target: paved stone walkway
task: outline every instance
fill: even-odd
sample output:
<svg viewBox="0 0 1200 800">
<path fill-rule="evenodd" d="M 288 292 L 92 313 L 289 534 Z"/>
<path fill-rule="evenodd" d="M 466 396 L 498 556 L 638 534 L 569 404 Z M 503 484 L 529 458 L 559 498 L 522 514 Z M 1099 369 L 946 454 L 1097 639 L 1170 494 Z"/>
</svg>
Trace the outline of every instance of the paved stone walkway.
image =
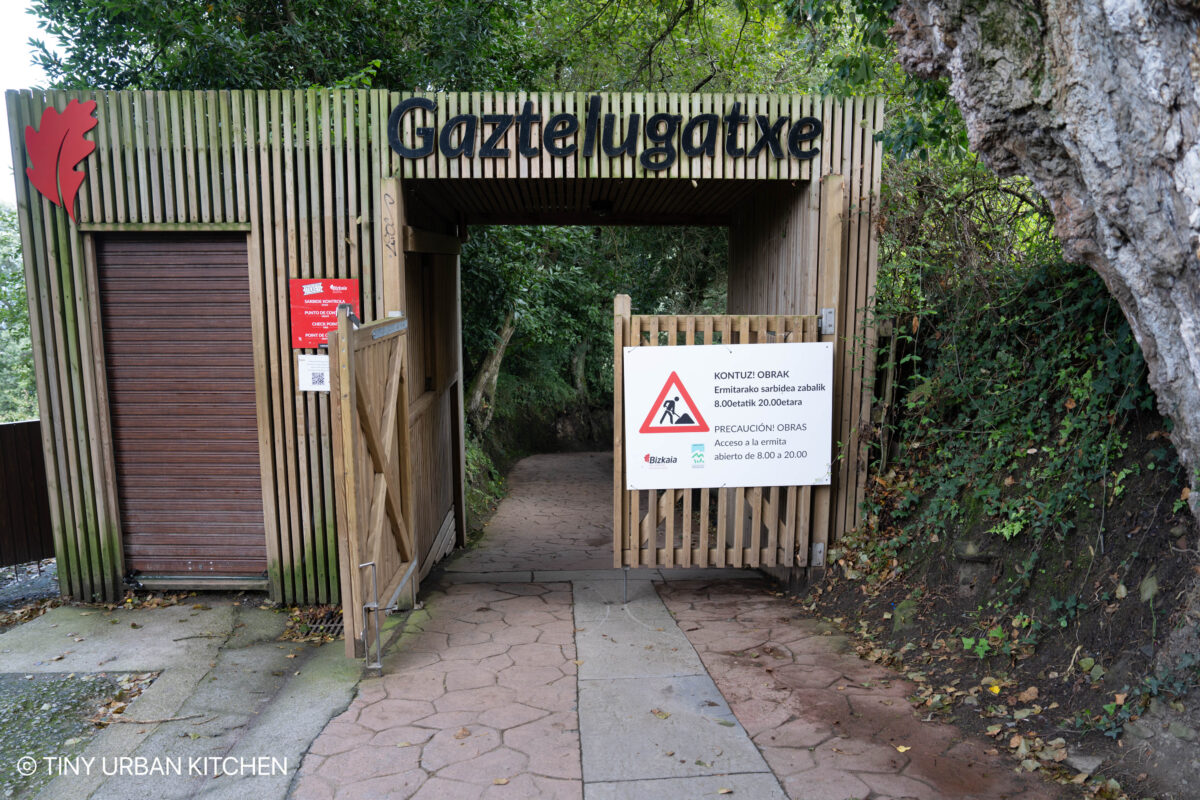
<svg viewBox="0 0 1200 800">
<path fill-rule="evenodd" d="M 381 676 L 364 680 L 349 710 L 328 725 L 303 762 L 291 796 L 299 800 L 357 798 L 561 798 L 659 800 L 729 795 L 757 800 L 787 797 L 808 800 L 1056 799 L 1058 789 L 1014 770 L 1014 764 L 988 752 L 992 742 L 965 738 L 953 725 L 920 721 L 905 699 L 914 689 L 888 670 L 856 658 L 844 638 L 770 593 L 768 585 L 750 571 L 634 570 L 627 585 L 610 563 L 611 458 L 606 454 L 560 454 L 526 458 L 509 475 L 509 496 L 501 505 L 480 548 L 456 557 L 424 587 L 424 602 L 385 659 Z"/>
<path fill-rule="evenodd" d="M 451 573 L 490 573 L 511 571 L 608 569 L 612 568 L 612 457 L 608 453 L 544 454 L 524 459 L 513 467 L 508 477 L 509 493 L 489 522 L 485 545 L 456 557 L 444 569 Z"/>
<path fill-rule="evenodd" d="M 570 584 L 478 584 L 444 585 L 426 595 L 423 610 L 414 612 L 396 646 L 383 662 L 382 676 L 364 680 L 350 709 L 329 724 L 302 763 L 294 799 L 340 798 L 576 798 L 580 796 L 580 753 L 576 703 L 576 672 Z"/>
<path fill-rule="evenodd" d="M 1059 788 L 1030 775 L 1014 772 L 1015 761 L 995 753 L 993 742 L 964 736 L 955 725 L 921 721 L 907 700 L 917 688 L 888 669 L 858 658 L 843 635 L 826 623 L 807 617 L 784 599 L 775 597 L 763 583 L 690 582 L 664 584 L 659 590 L 681 629 L 699 652 L 702 661 L 790 797 L 811 800 L 918 798 L 925 800 L 991 800 L 998 797 L 1040 800 L 1058 797 Z"/>
</svg>

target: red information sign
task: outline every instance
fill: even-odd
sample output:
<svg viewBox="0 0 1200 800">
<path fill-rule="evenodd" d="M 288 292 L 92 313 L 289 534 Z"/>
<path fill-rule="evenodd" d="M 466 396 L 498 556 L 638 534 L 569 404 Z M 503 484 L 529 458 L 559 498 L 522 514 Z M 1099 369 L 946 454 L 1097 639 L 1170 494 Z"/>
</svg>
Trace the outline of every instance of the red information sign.
<svg viewBox="0 0 1200 800">
<path fill-rule="evenodd" d="M 291 319 L 292 347 L 297 349 L 318 347 L 327 345 L 328 332 L 337 326 L 337 305 L 348 302 L 356 315 L 360 315 L 359 284 L 358 279 L 291 279 L 289 283 Z"/>
</svg>

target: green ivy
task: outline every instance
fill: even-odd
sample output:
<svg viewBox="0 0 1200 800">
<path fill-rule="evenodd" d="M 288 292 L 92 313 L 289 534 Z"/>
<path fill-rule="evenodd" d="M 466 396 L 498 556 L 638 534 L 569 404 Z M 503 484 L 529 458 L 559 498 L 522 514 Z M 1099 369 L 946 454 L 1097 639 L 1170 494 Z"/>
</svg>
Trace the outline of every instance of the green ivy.
<svg viewBox="0 0 1200 800">
<path fill-rule="evenodd" d="M 1119 491 L 1121 474 L 1108 474 L 1127 446 L 1118 421 L 1131 410 L 1152 408 L 1153 397 L 1144 379 L 1145 365 L 1132 332 L 1099 278 L 1085 267 L 1054 261 L 1035 265 L 990 297 L 964 298 L 960 306 L 938 316 L 914 352 L 921 360 L 910 378 L 904 413 L 899 423 L 903 466 L 916 477 L 912 490 L 924 503 L 909 502 L 896 510 L 899 518 L 909 517 L 930 530 L 943 531 L 969 523 L 968 512 L 974 508 L 987 532 L 1007 540 L 1050 533 L 1060 538 L 1071 530 L 1081 504 L 1107 503 Z M 1110 496 L 1097 497 L 1093 487 L 1110 484 Z"/>
</svg>

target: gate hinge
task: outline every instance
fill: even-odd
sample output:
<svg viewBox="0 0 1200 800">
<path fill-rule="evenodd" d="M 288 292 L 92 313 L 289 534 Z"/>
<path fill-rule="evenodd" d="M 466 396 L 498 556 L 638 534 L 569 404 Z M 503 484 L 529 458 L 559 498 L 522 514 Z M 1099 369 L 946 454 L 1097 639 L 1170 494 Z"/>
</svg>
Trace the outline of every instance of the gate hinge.
<svg viewBox="0 0 1200 800">
<path fill-rule="evenodd" d="M 836 312 L 835 308 L 820 308 L 819 323 L 819 333 L 822 335 L 831 335 L 836 333 Z"/>
</svg>

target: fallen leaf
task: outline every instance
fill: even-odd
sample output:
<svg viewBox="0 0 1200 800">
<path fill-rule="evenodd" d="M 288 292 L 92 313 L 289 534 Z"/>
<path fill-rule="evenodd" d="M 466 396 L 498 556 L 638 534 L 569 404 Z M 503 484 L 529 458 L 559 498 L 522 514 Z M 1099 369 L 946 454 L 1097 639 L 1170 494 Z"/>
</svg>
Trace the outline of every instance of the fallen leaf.
<svg viewBox="0 0 1200 800">
<path fill-rule="evenodd" d="M 509 779 L 505 778 L 496 778 L 492 780 L 494 785 L 506 785 L 509 783 Z"/>
<path fill-rule="evenodd" d="M 1019 694 L 1017 698 L 1021 703 L 1030 703 L 1037 699 L 1039 695 L 1039 689 L 1035 686 L 1031 686 Z"/>
<path fill-rule="evenodd" d="M 995 695 L 1000 694 L 1001 690 L 1000 686 L 996 685 L 992 685 L 987 687 L 989 692 Z"/>
<path fill-rule="evenodd" d="M 670 717 L 670 713 L 657 708 L 653 709 L 652 708 L 650 713 L 659 718 L 664 720 Z"/>
<path fill-rule="evenodd" d="M 900 745 L 895 747 L 896 750 L 901 753 L 904 753 L 910 750 L 912 748 L 909 746 Z"/>
<path fill-rule="evenodd" d="M 720 788 L 716 794 L 724 795 L 733 794 L 733 790 L 730 788 Z"/>
<path fill-rule="evenodd" d="M 464 739 L 470 736 L 471 732 L 467 728 L 463 727 L 458 730 L 453 736 L 454 739 L 459 740 Z"/>
</svg>

